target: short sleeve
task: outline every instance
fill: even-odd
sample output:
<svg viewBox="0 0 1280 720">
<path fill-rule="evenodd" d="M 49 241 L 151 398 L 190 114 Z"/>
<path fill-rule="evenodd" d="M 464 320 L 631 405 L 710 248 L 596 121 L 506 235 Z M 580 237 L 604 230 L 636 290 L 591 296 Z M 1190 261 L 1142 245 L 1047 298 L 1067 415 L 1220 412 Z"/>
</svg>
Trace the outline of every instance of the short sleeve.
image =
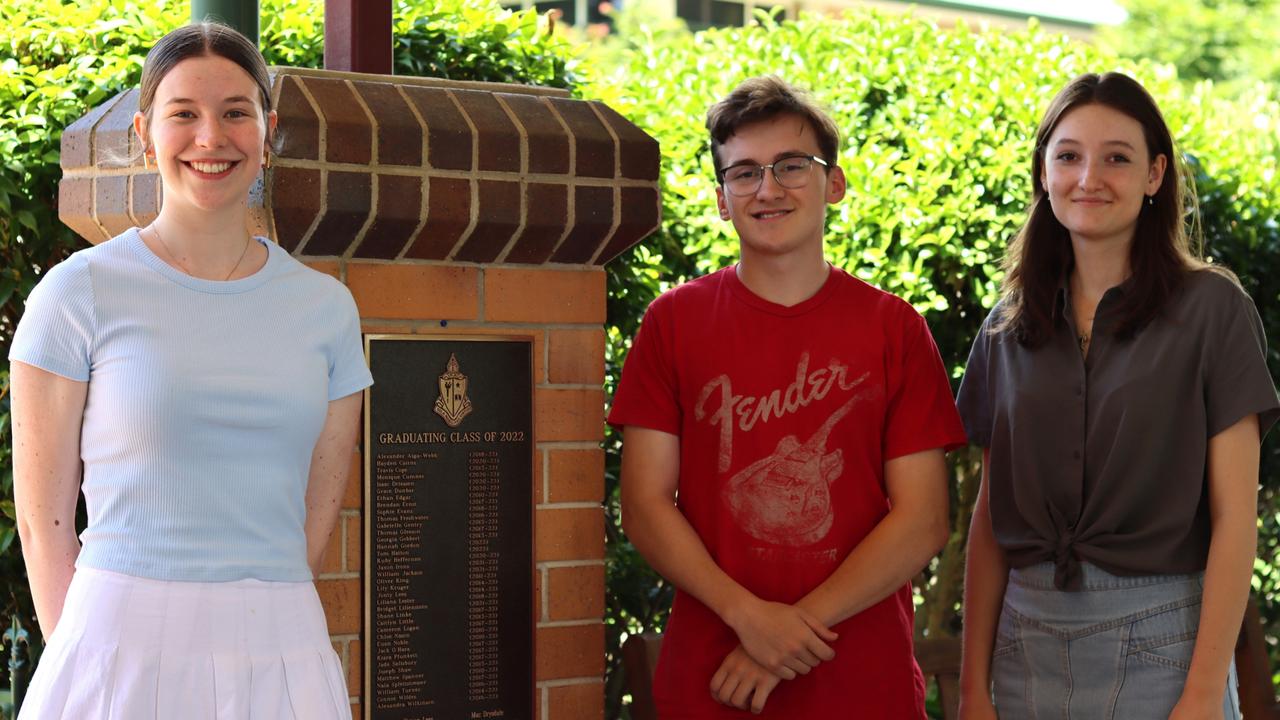
<svg viewBox="0 0 1280 720">
<path fill-rule="evenodd" d="M 988 328 L 990 317 L 983 324 L 974 340 L 956 398 L 956 404 L 967 435 L 971 444 L 984 448 L 990 445 L 992 429 L 992 402 L 989 384 L 990 371 L 989 366 L 989 357 L 991 338 Z"/>
<path fill-rule="evenodd" d="M 16 329 L 8 357 L 10 361 L 19 361 L 75 381 L 86 382 L 90 379 L 95 332 L 95 305 L 88 261 L 83 253 L 77 253 L 51 269 L 33 290 L 27 299 L 23 315 Z"/>
<path fill-rule="evenodd" d="M 1223 300 L 1223 308 L 1213 314 L 1217 322 L 1216 340 L 1208 350 L 1205 377 L 1205 403 L 1209 437 L 1216 435 L 1249 414 L 1258 414 L 1260 436 L 1265 436 L 1280 412 L 1276 391 L 1266 364 L 1266 339 L 1261 320 L 1252 300 L 1232 284 L 1229 297 Z"/>
<path fill-rule="evenodd" d="M 328 400 L 333 401 L 368 387 L 374 383 L 365 359 L 358 310 L 350 293 L 345 286 L 339 285 L 337 292 L 342 310 L 339 324 L 340 330 L 331 347 L 331 355 L 329 359 L 329 387 Z"/>
<path fill-rule="evenodd" d="M 884 458 L 891 459 L 934 448 L 942 448 L 949 451 L 965 444 L 965 436 L 952 396 L 950 384 L 938 350 L 923 318 L 909 308 L 903 320 L 901 350 L 895 364 L 888 372 L 887 403 L 884 440 Z"/>
<path fill-rule="evenodd" d="M 609 424 L 619 428 L 630 425 L 648 428 L 678 435 L 682 424 L 682 415 L 679 404 L 678 381 L 674 373 L 672 327 L 667 311 L 671 303 L 671 296 L 662 296 L 653 302 L 647 310 L 625 361 L 608 419 Z"/>
</svg>

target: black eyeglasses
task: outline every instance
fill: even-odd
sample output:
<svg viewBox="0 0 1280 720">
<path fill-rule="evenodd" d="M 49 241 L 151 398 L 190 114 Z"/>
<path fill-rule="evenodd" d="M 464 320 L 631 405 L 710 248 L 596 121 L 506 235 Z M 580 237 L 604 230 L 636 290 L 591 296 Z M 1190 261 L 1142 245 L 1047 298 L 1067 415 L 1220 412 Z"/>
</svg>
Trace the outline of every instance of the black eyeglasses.
<svg viewBox="0 0 1280 720">
<path fill-rule="evenodd" d="M 815 162 L 825 168 L 829 168 L 829 163 L 818 157 L 810 155 L 796 155 L 782 158 L 769 165 L 758 165 L 744 164 L 731 166 L 720 171 L 721 181 L 730 194 L 737 196 L 746 196 L 756 193 L 762 185 L 766 170 L 771 171 L 776 182 L 784 188 L 797 189 L 805 186 L 809 179 L 809 170 Z"/>
</svg>

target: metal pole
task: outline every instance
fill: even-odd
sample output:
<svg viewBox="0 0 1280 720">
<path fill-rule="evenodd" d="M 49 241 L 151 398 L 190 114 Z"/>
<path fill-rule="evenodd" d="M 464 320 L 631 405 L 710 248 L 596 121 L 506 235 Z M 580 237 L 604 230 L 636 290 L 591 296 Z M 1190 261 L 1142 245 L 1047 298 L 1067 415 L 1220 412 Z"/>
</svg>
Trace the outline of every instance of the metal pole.
<svg viewBox="0 0 1280 720">
<path fill-rule="evenodd" d="M 259 3 L 255 0 L 191 0 L 191 17 L 193 22 L 214 21 L 230 26 L 243 34 L 255 44 L 259 43 Z"/>
</svg>

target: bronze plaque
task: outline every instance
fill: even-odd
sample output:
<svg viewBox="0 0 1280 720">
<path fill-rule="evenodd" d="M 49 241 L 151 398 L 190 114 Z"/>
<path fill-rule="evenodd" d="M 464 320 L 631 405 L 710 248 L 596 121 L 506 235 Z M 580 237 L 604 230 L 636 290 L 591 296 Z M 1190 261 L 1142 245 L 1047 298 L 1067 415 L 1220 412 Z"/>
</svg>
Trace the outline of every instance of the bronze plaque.
<svg viewBox="0 0 1280 720">
<path fill-rule="evenodd" d="M 366 337 L 366 353 L 375 383 L 366 396 L 364 474 L 364 717 L 368 720 L 534 720 L 533 416 L 532 339 L 516 337 L 422 336 L 371 335 Z"/>
</svg>

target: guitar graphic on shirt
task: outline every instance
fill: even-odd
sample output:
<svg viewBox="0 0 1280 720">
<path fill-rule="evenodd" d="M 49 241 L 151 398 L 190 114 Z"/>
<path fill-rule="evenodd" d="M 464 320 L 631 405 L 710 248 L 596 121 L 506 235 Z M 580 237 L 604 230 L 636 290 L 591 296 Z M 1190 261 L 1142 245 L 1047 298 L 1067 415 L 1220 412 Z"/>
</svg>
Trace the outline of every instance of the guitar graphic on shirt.
<svg viewBox="0 0 1280 720">
<path fill-rule="evenodd" d="M 808 440 L 801 444 L 792 434 L 782 438 L 772 454 L 747 466 L 728 480 L 723 494 L 733 517 L 740 527 L 758 540 L 794 547 L 809 545 L 821 540 L 830 530 L 834 519 L 829 486 L 842 475 L 844 466 L 842 450 L 826 451 L 826 444 L 833 429 L 861 398 L 863 394 L 855 394 L 830 416 Z"/>
</svg>

